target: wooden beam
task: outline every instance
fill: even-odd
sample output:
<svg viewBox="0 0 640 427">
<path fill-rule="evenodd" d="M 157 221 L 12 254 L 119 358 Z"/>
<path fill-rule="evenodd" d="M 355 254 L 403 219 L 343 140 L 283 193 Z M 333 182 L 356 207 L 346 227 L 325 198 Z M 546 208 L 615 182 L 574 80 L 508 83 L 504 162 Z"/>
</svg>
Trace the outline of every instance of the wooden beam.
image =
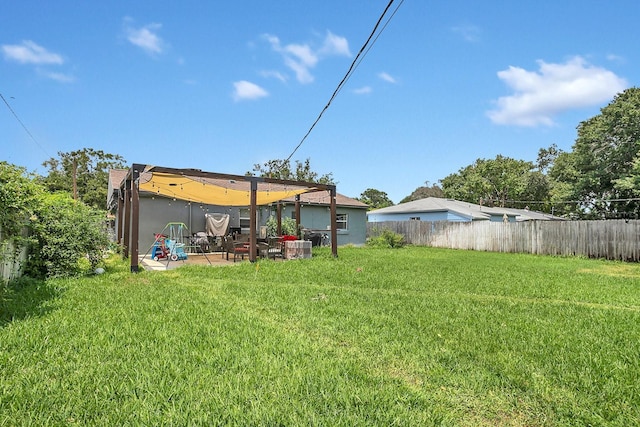
<svg viewBox="0 0 640 427">
<path fill-rule="evenodd" d="M 282 234 L 282 204 L 279 200 L 277 203 L 276 217 L 277 221 L 277 228 L 276 232 L 277 236 L 281 236 Z"/>
<path fill-rule="evenodd" d="M 329 189 L 330 199 L 330 204 L 331 226 L 331 247 L 333 256 L 336 257 L 338 256 L 337 249 L 337 221 L 336 198 L 336 189 L 334 185 L 333 188 Z"/>
<path fill-rule="evenodd" d="M 123 195 L 124 193 L 124 214 L 123 218 L 124 222 L 123 237 L 123 258 L 125 259 L 129 257 L 130 236 L 131 214 L 131 181 L 128 177 L 124 182 Z"/>
<path fill-rule="evenodd" d="M 257 240 L 256 242 L 257 234 L 257 188 L 258 180 L 252 178 L 251 182 L 250 199 L 250 227 L 249 250 L 249 258 L 250 262 L 255 262 L 257 253 Z"/>
<path fill-rule="evenodd" d="M 140 172 L 143 165 L 134 164 L 132 167 L 131 192 L 131 240 L 130 244 L 131 248 L 130 254 L 131 266 L 131 272 L 139 272 L 139 193 L 138 188 Z"/>
<path fill-rule="evenodd" d="M 297 235 L 299 239 L 300 238 L 299 234 L 300 230 L 301 212 L 300 195 L 296 195 L 295 198 L 295 212 L 296 232 L 296 237 Z"/>
<path fill-rule="evenodd" d="M 124 224 L 125 220 L 124 215 L 124 197 L 121 191 L 118 189 L 118 196 L 116 216 L 117 225 L 116 230 L 116 241 L 119 245 L 123 245 Z"/>
</svg>

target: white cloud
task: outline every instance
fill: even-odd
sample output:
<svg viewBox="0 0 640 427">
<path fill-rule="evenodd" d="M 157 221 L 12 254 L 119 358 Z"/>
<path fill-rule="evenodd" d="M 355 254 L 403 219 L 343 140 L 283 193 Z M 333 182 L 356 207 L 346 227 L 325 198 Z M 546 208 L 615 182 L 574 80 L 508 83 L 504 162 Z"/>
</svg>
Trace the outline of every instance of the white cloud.
<svg viewBox="0 0 640 427">
<path fill-rule="evenodd" d="M 626 61 L 624 57 L 614 54 L 608 54 L 606 58 L 610 61 L 612 62 L 621 63 L 625 63 Z"/>
<path fill-rule="evenodd" d="M 379 78 L 387 82 L 395 84 L 396 83 L 396 79 L 387 73 L 386 72 L 382 72 L 378 74 L 378 76 Z"/>
<path fill-rule="evenodd" d="M 269 95 L 268 92 L 259 86 L 253 83 L 248 81 L 242 80 L 233 83 L 234 87 L 233 97 L 235 101 L 248 100 L 258 99 Z"/>
<path fill-rule="evenodd" d="M 38 70 L 39 74 L 43 76 L 52 80 L 54 80 L 61 83 L 71 83 L 75 82 L 75 77 L 71 75 L 57 72 L 51 72 L 43 70 Z"/>
<path fill-rule="evenodd" d="M 610 99 L 628 86 L 627 81 L 608 70 L 591 65 L 578 55 L 563 64 L 549 64 L 539 59 L 539 71 L 527 71 L 522 68 L 510 66 L 507 70 L 500 71 L 496 74 L 515 92 L 511 95 L 499 98 L 496 102 L 497 108 L 486 113 L 495 124 L 523 126 L 554 125 L 553 116 L 559 113 L 573 109 L 596 105 Z"/>
<path fill-rule="evenodd" d="M 162 53 L 165 49 L 165 42 L 158 36 L 157 31 L 161 29 L 162 25 L 158 23 L 152 23 L 142 27 L 138 28 L 133 27 L 131 18 L 125 18 L 125 34 L 126 38 L 129 42 L 145 51 L 147 53 L 153 55 Z"/>
<path fill-rule="evenodd" d="M 362 95 L 371 93 L 374 90 L 369 86 L 363 86 L 365 87 L 358 88 L 353 90 L 353 93 L 358 95 Z"/>
<path fill-rule="evenodd" d="M 288 80 L 287 76 L 277 71 L 271 70 L 264 70 L 260 72 L 260 76 L 267 78 L 274 78 L 284 83 Z"/>
<path fill-rule="evenodd" d="M 346 38 L 337 36 L 328 31 L 321 47 L 315 50 L 310 44 L 288 44 L 283 46 L 277 36 L 266 34 L 262 36 L 270 44 L 272 49 L 283 57 L 285 66 L 293 71 L 298 81 L 303 84 L 307 84 L 313 82 L 314 78 L 310 70 L 315 68 L 320 59 L 330 56 L 351 56 Z"/>
<path fill-rule="evenodd" d="M 328 56 L 333 55 L 350 57 L 351 53 L 349 49 L 348 42 L 346 38 L 335 35 L 328 30 L 322 47 L 319 51 L 319 54 L 323 56 Z"/>
<path fill-rule="evenodd" d="M 474 43 L 480 41 L 481 34 L 481 30 L 478 26 L 467 24 L 453 27 L 450 29 L 455 33 L 461 36 L 465 41 Z"/>
<path fill-rule="evenodd" d="M 60 65 L 64 63 L 62 56 L 48 51 L 48 50 L 32 41 L 28 40 L 24 40 L 20 45 L 2 45 L 2 49 L 5 59 L 15 61 L 24 64 L 36 64 L 40 65 L 49 64 L 53 64 Z"/>
</svg>

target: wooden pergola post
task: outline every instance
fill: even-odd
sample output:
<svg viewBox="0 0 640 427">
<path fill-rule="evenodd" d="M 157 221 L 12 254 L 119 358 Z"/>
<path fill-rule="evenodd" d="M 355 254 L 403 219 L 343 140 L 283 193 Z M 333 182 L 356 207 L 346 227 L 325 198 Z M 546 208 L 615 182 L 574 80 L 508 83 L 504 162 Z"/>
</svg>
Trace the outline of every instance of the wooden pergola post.
<svg viewBox="0 0 640 427">
<path fill-rule="evenodd" d="M 126 178 L 124 185 L 124 205 L 123 228 L 123 258 L 125 259 L 129 257 L 130 234 L 131 216 L 131 183 L 129 178 Z"/>
<path fill-rule="evenodd" d="M 296 235 L 299 239 L 300 237 L 299 235 L 300 229 L 301 211 L 300 196 L 299 194 L 295 196 L 295 201 L 294 210 L 295 214 L 296 230 Z"/>
<path fill-rule="evenodd" d="M 131 263 L 131 272 L 139 272 L 139 196 L 138 183 L 142 166 L 134 164 L 133 167 L 131 183 L 131 239 L 130 243 L 131 251 L 130 249 Z"/>
<path fill-rule="evenodd" d="M 280 236 L 282 235 L 282 204 L 279 200 L 277 203 L 276 217 L 277 223 L 277 228 L 276 233 L 279 237 Z"/>
<path fill-rule="evenodd" d="M 338 256 L 337 251 L 337 221 L 336 198 L 336 187 L 332 186 L 329 190 L 330 198 L 330 204 L 331 226 L 331 248 L 333 256 L 336 257 Z"/>
<path fill-rule="evenodd" d="M 250 226 L 249 249 L 249 258 L 250 262 L 255 262 L 257 254 L 257 189 L 258 179 L 251 179 L 250 198 Z"/>
<path fill-rule="evenodd" d="M 123 238 L 124 220 L 125 222 L 124 215 L 124 197 L 121 191 L 118 190 L 117 212 L 116 219 L 117 223 L 116 232 L 116 241 L 119 245 L 123 245 Z"/>
</svg>

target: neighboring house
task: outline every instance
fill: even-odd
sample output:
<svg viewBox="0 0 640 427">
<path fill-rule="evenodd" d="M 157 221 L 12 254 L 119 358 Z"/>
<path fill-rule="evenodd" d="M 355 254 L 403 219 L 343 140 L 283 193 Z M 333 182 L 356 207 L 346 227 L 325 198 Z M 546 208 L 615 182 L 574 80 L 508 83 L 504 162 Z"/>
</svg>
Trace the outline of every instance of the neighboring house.
<svg viewBox="0 0 640 427">
<path fill-rule="evenodd" d="M 536 211 L 534 211 L 527 209 L 500 208 L 512 213 L 516 214 L 516 221 L 520 222 L 529 221 L 565 221 L 566 218 L 559 217 L 554 215 Z"/>
<path fill-rule="evenodd" d="M 187 226 L 189 235 L 206 231 L 206 214 L 227 214 L 229 218 L 229 230 L 245 234 L 249 233 L 250 216 L 249 207 L 230 207 L 196 203 L 157 195 L 149 192 L 141 191 L 139 199 L 139 254 L 145 254 L 155 242 L 155 233 L 161 233 L 168 223 L 183 223 Z M 337 245 L 353 244 L 358 245 L 364 244 L 366 240 L 366 211 L 368 205 L 336 193 Z M 321 192 L 300 194 L 300 224 L 306 228 L 315 231 L 330 230 L 330 203 L 327 192 Z M 109 171 L 108 196 L 107 206 L 110 212 L 117 213 L 119 191 L 122 181 L 126 178 L 128 170 L 115 169 Z M 276 214 L 276 203 L 264 206 L 258 206 L 257 218 L 258 228 L 265 225 L 269 217 Z M 282 200 L 282 217 L 295 217 L 295 198 Z M 115 215 L 116 219 L 112 227 L 116 228 L 119 215 Z"/>
<path fill-rule="evenodd" d="M 562 218 L 537 212 L 526 210 L 482 206 L 476 204 L 449 199 L 430 197 L 367 212 L 367 222 L 400 221 L 416 220 L 421 221 L 439 221 L 462 222 L 478 221 L 511 222 L 531 220 L 557 220 Z"/>
</svg>

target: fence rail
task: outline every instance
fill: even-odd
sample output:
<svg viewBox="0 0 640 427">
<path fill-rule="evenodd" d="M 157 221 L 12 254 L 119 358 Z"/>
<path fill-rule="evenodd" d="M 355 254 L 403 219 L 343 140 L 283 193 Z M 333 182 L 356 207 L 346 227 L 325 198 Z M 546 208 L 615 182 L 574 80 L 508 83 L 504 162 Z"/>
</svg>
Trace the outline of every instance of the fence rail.
<svg viewBox="0 0 640 427">
<path fill-rule="evenodd" d="M 528 253 L 544 255 L 579 256 L 617 260 L 640 262 L 640 220 L 608 220 L 604 221 L 536 221 L 509 223 L 484 221 L 472 222 L 456 222 L 394 221 L 367 223 L 367 237 L 375 236 L 385 229 L 404 235 L 407 243 L 417 245 L 458 249 L 501 252 Z"/>
</svg>

